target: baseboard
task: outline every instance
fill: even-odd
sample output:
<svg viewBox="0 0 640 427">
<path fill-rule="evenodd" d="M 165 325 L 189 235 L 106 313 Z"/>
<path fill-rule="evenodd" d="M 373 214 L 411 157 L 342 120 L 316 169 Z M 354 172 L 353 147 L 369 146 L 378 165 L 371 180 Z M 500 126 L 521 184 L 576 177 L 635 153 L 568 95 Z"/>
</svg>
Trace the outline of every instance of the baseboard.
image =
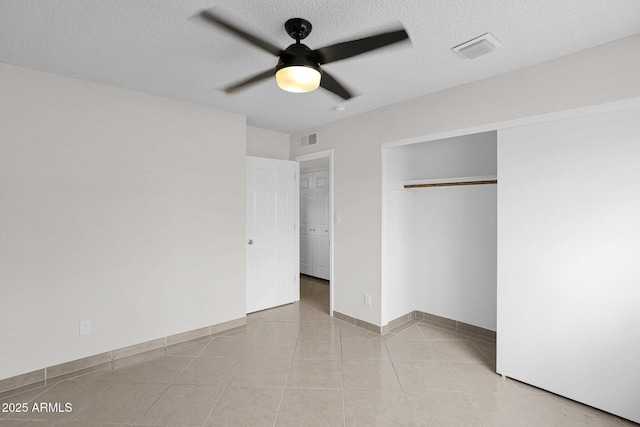
<svg viewBox="0 0 640 427">
<path fill-rule="evenodd" d="M 414 311 L 389 322 L 388 325 L 390 330 L 397 328 L 410 321 L 415 319 L 422 320 L 465 333 L 476 335 L 494 340 L 496 339 L 496 331 L 469 324 L 452 319 L 432 314 L 419 311 Z"/>
<path fill-rule="evenodd" d="M 395 330 L 402 329 L 404 325 L 415 320 L 424 320 L 433 323 L 455 330 L 495 340 L 496 338 L 496 332 L 491 330 L 451 319 L 415 310 L 390 321 L 386 325 L 378 326 L 370 323 L 341 313 L 334 310 L 334 317 L 373 332 L 384 335 Z"/>
<path fill-rule="evenodd" d="M 334 310 L 332 315 L 336 318 L 367 330 L 380 334 L 384 334 L 381 327 L 373 324 L 341 313 Z"/>
<path fill-rule="evenodd" d="M 0 381 L 0 398 L 6 397 L 36 388 L 56 383 L 64 380 L 112 366 L 116 361 L 131 358 L 135 356 L 144 355 L 154 352 L 165 352 L 179 345 L 228 333 L 236 329 L 246 326 L 247 320 L 246 316 L 241 318 L 149 341 L 60 364 L 1 380 Z"/>
</svg>

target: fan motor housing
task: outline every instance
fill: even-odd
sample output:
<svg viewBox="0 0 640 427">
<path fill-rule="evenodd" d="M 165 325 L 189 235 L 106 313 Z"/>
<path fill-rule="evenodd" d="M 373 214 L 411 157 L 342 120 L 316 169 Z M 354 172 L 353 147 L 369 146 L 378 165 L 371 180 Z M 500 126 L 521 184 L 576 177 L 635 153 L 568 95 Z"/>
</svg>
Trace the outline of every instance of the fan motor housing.
<svg viewBox="0 0 640 427">
<path fill-rule="evenodd" d="M 291 66 L 304 66 L 309 67 L 321 72 L 321 69 L 318 61 L 315 56 L 314 52 L 310 48 L 303 44 L 295 43 L 286 48 L 282 54 L 280 55 L 278 63 L 276 67 L 276 72 L 283 68 Z"/>
</svg>

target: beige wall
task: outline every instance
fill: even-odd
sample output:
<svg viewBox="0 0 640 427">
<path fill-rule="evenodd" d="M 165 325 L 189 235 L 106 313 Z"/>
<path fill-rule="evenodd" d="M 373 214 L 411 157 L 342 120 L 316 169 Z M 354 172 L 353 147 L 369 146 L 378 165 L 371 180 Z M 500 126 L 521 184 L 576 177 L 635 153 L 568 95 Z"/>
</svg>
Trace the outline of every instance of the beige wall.
<svg viewBox="0 0 640 427">
<path fill-rule="evenodd" d="M 290 147 L 289 146 L 289 135 L 287 134 L 264 129 L 255 127 L 247 126 L 246 152 L 247 156 L 262 157 L 284 160 L 289 160 Z"/>
<path fill-rule="evenodd" d="M 0 343 L 0 379 L 122 347 L 239 318 L 245 317 L 245 186 L 246 124 L 243 116 L 194 105 L 7 65 L 0 64 Z M 92 334 L 80 337 L 77 331 L 80 320 L 92 321 Z"/>
<path fill-rule="evenodd" d="M 335 225 L 334 308 L 340 312 L 378 325 L 382 324 L 381 288 L 381 209 L 382 201 L 381 178 L 381 148 L 383 143 L 411 138 L 415 138 L 526 117 L 640 96 L 640 88 L 637 77 L 640 73 L 640 36 L 634 36 L 541 64 L 450 89 L 314 128 L 319 134 L 319 144 L 310 148 L 297 146 L 298 137 L 306 131 L 291 136 L 291 156 L 334 148 L 334 189 L 335 212 L 342 214 L 342 222 Z M 372 295 L 372 307 L 365 307 L 362 302 L 364 293 Z"/>
</svg>

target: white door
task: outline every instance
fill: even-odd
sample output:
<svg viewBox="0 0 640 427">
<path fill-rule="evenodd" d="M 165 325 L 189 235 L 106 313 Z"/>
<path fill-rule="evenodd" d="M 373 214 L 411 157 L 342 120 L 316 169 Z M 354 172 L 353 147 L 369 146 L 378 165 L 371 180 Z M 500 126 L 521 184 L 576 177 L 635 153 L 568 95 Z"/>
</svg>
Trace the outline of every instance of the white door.
<svg viewBox="0 0 640 427">
<path fill-rule="evenodd" d="M 314 190 L 314 210 L 315 224 L 313 228 L 315 237 L 315 244 L 313 272 L 313 276 L 328 280 L 330 276 L 329 263 L 330 259 L 329 218 L 329 171 L 325 171 L 313 172 Z"/>
<path fill-rule="evenodd" d="M 300 272 L 309 275 L 328 280 L 330 276 L 330 237 L 329 228 L 330 224 L 329 171 L 318 171 L 301 174 L 300 183 Z"/>
<path fill-rule="evenodd" d="M 315 221 L 314 215 L 316 211 L 312 208 L 313 198 L 312 179 L 313 173 L 304 173 L 300 175 L 300 273 L 307 275 L 313 275 L 313 258 L 314 254 L 313 247 L 313 237 L 310 233 L 312 228 L 311 226 Z"/>
<path fill-rule="evenodd" d="M 247 243 L 246 250 L 247 262 L 247 313 L 253 312 L 293 302 L 299 299 L 298 228 L 298 183 L 297 178 L 299 167 L 298 162 L 252 157 L 247 157 L 247 231 L 246 235 Z"/>
</svg>

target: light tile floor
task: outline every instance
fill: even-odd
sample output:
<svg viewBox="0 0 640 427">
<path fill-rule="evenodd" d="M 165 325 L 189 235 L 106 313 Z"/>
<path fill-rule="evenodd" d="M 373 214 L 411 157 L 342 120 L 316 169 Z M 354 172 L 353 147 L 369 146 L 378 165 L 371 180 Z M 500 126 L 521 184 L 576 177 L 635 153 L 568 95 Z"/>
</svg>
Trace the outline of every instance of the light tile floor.
<svg viewBox="0 0 640 427">
<path fill-rule="evenodd" d="M 303 276 L 300 302 L 249 315 L 247 327 L 222 336 L 184 345 L 166 352 L 136 357 L 116 364 L 114 368 L 93 373 L 7 398 L 3 402 L 27 402 L 29 407 L 38 402 L 72 403 L 72 411 L 67 413 L 0 413 L 0 427 L 19 426 L 124 426 L 137 425 L 160 426 L 378 426 L 483 426 L 490 427 L 535 426 L 607 426 L 618 427 L 638 425 L 602 412 L 495 374 L 495 342 L 469 334 L 464 334 L 422 321 L 414 321 L 397 328 L 383 337 L 330 317 L 328 313 L 329 288 L 326 282 Z"/>
</svg>

